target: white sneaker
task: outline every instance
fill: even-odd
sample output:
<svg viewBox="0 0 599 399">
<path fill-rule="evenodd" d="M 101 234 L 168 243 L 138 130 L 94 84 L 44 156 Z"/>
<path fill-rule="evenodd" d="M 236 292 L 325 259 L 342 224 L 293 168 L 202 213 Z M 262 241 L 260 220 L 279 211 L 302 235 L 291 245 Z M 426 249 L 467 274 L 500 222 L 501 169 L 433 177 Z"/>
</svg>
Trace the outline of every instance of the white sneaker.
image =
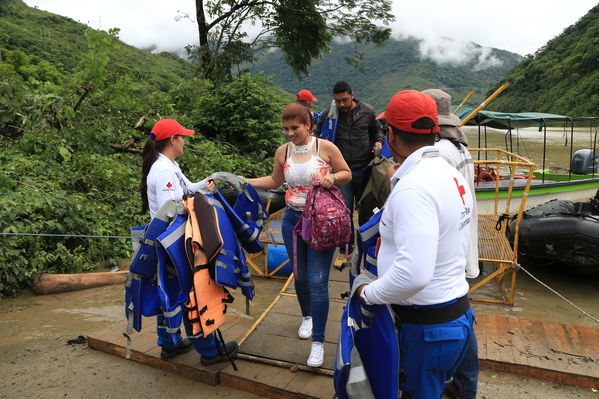
<svg viewBox="0 0 599 399">
<path fill-rule="evenodd" d="M 323 343 L 319 342 L 313 342 L 312 345 L 310 354 L 307 361 L 307 365 L 311 367 L 318 367 L 322 366 L 324 359 L 324 348 Z"/>
<path fill-rule="evenodd" d="M 312 335 L 312 316 L 308 316 L 303 318 L 302 324 L 300 326 L 298 330 L 298 336 L 302 339 L 307 339 L 311 337 Z"/>
</svg>

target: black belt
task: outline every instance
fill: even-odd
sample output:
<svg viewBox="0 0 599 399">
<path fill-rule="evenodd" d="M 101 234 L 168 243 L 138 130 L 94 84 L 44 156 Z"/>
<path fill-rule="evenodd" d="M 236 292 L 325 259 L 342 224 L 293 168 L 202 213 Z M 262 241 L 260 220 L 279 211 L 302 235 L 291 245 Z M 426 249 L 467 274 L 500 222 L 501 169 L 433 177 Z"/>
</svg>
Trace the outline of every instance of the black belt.
<svg viewBox="0 0 599 399">
<path fill-rule="evenodd" d="M 390 305 L 396 317 L 398 323 L 402 324 L 403 323 L 419 325 L 429 325 L 446 323 L 452 321 L 465 314 L 469 308 L 469 303 L 467 295 L 457 299 L 457 301 L 446 306 L 438 308 L 415 308 L 411 306 Z"/>
</svg>

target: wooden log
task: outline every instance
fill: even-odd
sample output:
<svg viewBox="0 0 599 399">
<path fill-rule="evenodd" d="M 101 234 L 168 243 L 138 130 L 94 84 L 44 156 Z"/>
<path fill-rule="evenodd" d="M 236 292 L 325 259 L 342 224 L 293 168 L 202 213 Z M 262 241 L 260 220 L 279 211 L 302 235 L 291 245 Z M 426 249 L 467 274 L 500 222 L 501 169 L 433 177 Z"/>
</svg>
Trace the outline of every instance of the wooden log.
<svg viewBox="0 0 599 399">
<path fill-rule="evenodd" d="M 126 281 L 128 271 L 118 271 L 116 272 L 82 273 L 78 274 L 56 274 L 42 273 L 35 276 L 32 286 L 33 291 L 37 295 L 41 295 L 68 292 L 108 285 L 121 284 Z"/>
</svg>

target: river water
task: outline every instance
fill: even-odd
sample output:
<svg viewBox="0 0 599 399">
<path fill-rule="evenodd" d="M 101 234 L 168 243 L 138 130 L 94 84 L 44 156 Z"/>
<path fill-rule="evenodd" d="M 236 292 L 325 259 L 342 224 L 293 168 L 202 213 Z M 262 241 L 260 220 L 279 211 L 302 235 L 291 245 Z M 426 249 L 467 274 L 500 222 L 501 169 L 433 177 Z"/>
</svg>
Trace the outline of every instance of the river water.
<svg viewBox="0 0 599 399">
<path fill-rule="evenodd" d="M 543 144 L 544 132 L 534 128 L 512 129 L 511 142 L 507 130 L 486 129 L 486 137 L 484 127 L 480 131 L 480 142 L 478 128 L 473 126 L 467 126 L 463 129 L 469 141 L 469 147 L 476 148 L 501 148 L 520 155 L 536 164 L 536 169 L 541 169 L 543 164 Z M 565 129 L 552 127 L 547 129 L 545 155 L 545 168 L 558 168 L 566 173 L 570 165 L 570 144 L 574 143 L 572 147 L 572 156 L 577 150 L 592 149 L 595 141 L 595 129 L 585 128 L 575 128 L 572 135 L 569 127 Z M 599 151 L 599 136 L 595 148 Z"/>
</svg>

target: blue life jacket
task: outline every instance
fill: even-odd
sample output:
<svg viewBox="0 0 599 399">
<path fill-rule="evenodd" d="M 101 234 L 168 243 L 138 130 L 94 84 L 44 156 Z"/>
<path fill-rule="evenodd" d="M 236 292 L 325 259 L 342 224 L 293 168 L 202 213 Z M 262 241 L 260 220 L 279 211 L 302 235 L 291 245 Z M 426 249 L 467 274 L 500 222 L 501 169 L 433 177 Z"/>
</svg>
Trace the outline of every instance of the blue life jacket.
<svg viewBox="0 0 599 399">
<path fill-rule="evenodd" d="M 134 253 L 127 280 L 125 284 L 125 309 L 128 322 L 127 335 L 134 329 L 141 332 L 142 324 L 142 316 L 153 316 L 160 313 L 160 303 L 158 295 L 156 276 L 158 261 L 156 249 L 158 236 L 163 233 L 181 209 L 174 201 L 169 201 L 163 205 L 149 224 L 132 228 L 131 230 Z"/>
<path fill-rule="evenodd" d="M 333 100 L 327 114 L 321 126 L 320 138 L 330 141 L 334 143 L 335 142 L 337 125 L 338 125 L 338 111 L 335 104 Z M 324 115 L 324 114 L 319 116 L 321 119 Z"/>
<path fill-rule="evenodd" d="M 371 274 L 371 278 L 378 276 L 377 266 L 376 251 L 377 241 L 380 237 L 379 224 L 384 210 L 379 210 L 364 224 L 359 227 L 358 232 L 358 245 L 361 249 L 361 256 L 363 263 L 363 267 L 365 271 Z"/>
<path fill-rule="evenodd" d="M 389 148 L 388 141 L 386 135 L 385 135 L 383 144 L 381 150 L 380 155 L 384 156 L 386 158 L 392 158 L 392 155 Z"/>
<path fill-rule="evenodd" d="M 188 300 L 192 284 L 192 272 L 185 251 L 185 227 L 187 219 L 187 214 L 178 214 L 175 219 L 157 239 L 158 243 L 157 250 L 158 263 L 157 282 L 157 293 L 167 333 L 171 336 L 174 345 L 178 345 L 178 333 L 183 317 L 183 307 Z"/>
<path fill-rule="evenodd" d="M 246 263 L 246 256 L 237 238 L 236 231 L 230 212 L 227 212 L 227 206 L 232 209 L 216 188 L 213 194 L 205 193 L 204 195 L 212 206 L 216 209 L 220 231 L 223 241 L 223 245 L 214 261 L 214 278 L 216 283 L 222 286 L 233 288 L 240 288 L 243 295 L 252 300 L 255 294 L 253 282 Z M 259 231 L 256 227 L 255 232 L 256 230 L 259 236 Z M 217 200 L 220 196 L 221 200 Z"/>
<path fill-rule="evenodd" d="M 264 247 L 260 239 L 260 234 L 264 224 L 268 217 L 268 213 L 265 209 L 259 195 L 252 186 L 237 176 L 227 172 L 216 172 L 209 177 L 213 179 L 229 183 L 234 189 L 237 195 L 237 199 L 235 205 L 231 206 L 217 188 L 212 196 L 220 201 L 230 220 L 236 235 L 244 249 L 250 253 L 257 253 L 263 251 Z"/>
<path fill-rule="evenodd" d="M 366 305 L 356 297 L 350 296 L 346 303 L 340 324 L 340 331 L 334 368 L 334 386 L 337 397 L 341 399 L 357 398 L 397 399 L 399 395 L 399 345 L 392 312 L 388 305 Z"/>
</svg>

